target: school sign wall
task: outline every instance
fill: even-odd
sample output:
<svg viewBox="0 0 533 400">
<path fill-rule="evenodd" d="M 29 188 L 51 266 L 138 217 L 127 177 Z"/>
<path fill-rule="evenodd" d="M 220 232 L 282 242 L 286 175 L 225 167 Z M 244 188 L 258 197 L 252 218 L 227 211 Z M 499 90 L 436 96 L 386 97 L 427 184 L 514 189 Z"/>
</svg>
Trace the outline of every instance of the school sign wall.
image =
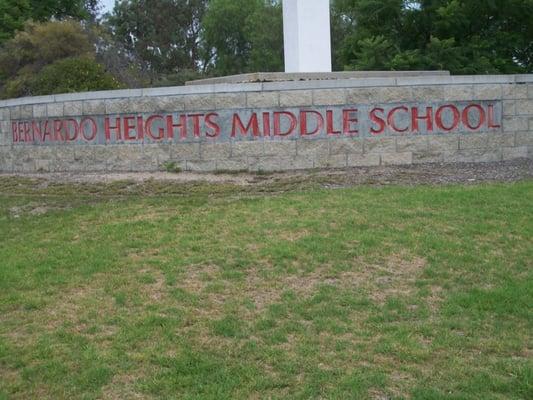
<svg viewBox="0 0 533 400">
<path fill-rule="evenodd" d="M 177 162 L 185 170 L 209 171 L 222 170 L 278 170 L 434 162 L 475 162 L 496 161 L 533 156 L 533 75 L 510 75 L 506 76 L 434 76 L 201 85 L 171 88 L 84 93 L 0 101 L 0 172 L 156 171 L 169 161 Z"/>
</svg>

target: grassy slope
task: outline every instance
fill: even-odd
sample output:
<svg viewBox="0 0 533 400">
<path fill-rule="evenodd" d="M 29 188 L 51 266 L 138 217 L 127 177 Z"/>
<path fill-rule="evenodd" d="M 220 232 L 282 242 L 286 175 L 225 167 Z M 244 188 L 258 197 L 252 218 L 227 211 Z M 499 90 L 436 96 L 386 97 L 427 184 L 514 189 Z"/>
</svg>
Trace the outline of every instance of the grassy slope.
<svg viewBox="0 0 533 400">
<path fill-rule="evenodd" d="M 265 196 L 219 185 L 213 197 L 210 186 L 188 187 L 192 194 L 168 197 L 110 196 L 120 183 L 106 187 L 60 188 L 66 196 L 45 188 L 36 194 L 30 183 L 4 178 L 0 206 L 0 399 L 177 398 L 181 399 L 272 398 L 382 399 L 391 398 L 438 399 L 524 399 L 533 397 L 532 327 L 533 276 L 533 182 L 473 186 L 358 188 L 328 191 L 315 188 Z M 84 194 L 99 190 L 98 200 Z"/>
</svg>

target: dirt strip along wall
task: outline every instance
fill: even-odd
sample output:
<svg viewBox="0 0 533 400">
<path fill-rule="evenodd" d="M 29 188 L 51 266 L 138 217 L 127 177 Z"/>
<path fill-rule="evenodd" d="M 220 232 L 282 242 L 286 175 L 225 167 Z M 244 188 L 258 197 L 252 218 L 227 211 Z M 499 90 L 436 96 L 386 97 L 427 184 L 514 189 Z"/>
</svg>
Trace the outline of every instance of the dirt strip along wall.
<svg viewBox="0 0 533 400">
<path fill-rule="evenodd" d="M 211 85 L 82 93 L 15 99 L 0 102 L 0 172 L 90 172 L 159 171 L 174 167 L 194 171 L 265 171 L 450 162 L 488 162 L 533 157 L 533 75 L 503 75 L 499 76 L 453 76 L 381 78 Z"/>
</svg>

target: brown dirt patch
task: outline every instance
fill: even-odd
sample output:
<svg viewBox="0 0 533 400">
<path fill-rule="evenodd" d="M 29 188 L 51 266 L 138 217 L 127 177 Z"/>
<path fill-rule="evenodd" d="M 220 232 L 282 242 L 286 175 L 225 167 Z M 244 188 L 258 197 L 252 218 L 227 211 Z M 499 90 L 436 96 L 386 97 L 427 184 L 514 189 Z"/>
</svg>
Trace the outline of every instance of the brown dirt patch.
<svg viewBox="0 0 533 400">
<path fill-rule="evenodd" d="M 36 184 L 46 188 L 47 182 L 58 183 L 87 183 L 91 184 L 110 183 L 120 181 L 129 181 L 133 183 L 140 183 L 150 181 L 163 181 L 173 184 L 197 182 L 202 182 L 214 184 L 230 184 L 240 186 L 272 186 L 288 188 L 292 185 L 299 187 L 303 184 L 318 183 L 327 188 L 335 188 L 362 185 L 386 185 L 449 184 L 453 183 L 474 184 L 482 182 L 510 182 L 533 178 L 533 159 L 524 159 L 508 161 L 483 163 L 437 163 L 400 166 L 359 167 L 353 168 L 282 172 L 263 175 L 248 173 L 221 174 L 188 172 L 174 173 L 161 172 L 149 173 L 138 172 L 128 173 L 52 173 L 30 174 L 0 174 L 0 178 L 4 176 L 19 176 L 37 180 Z"/>
</svg>

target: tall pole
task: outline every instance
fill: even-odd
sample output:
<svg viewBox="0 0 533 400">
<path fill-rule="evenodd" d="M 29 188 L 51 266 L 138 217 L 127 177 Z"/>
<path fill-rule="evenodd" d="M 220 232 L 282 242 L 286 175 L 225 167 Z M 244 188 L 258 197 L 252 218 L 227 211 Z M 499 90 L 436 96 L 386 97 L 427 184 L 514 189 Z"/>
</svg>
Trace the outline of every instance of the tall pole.
<svg viewBox="0 0 533 400">
<path fill-rule="evenodd" d="M 332 68 L 331 59 L 330 7 L 329 0 L 283 0 L 284 49 L 285 55 L 285 72 L 331 72 Z"/>
</svg>

